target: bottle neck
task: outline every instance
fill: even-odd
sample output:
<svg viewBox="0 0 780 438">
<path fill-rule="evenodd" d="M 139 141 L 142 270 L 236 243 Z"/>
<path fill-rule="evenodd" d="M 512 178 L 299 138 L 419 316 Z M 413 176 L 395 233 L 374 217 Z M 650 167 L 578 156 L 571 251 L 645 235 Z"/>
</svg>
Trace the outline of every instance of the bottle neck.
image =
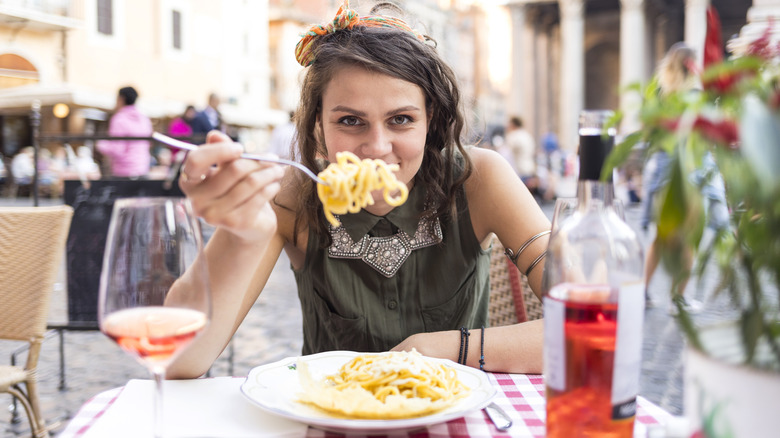
<svg viewBox="0 0 780 438">
<path fill-rule="evenodd" d="M 601 206 L 612 206 L 614 198 L 614 187 L 611 181 L 607 182 L 596 180 L 583 179 L 578 181 L 577 195 L 578 197 L 578 208 L 582 211 L 593 207 L 598 208 Z"/>
</svg>

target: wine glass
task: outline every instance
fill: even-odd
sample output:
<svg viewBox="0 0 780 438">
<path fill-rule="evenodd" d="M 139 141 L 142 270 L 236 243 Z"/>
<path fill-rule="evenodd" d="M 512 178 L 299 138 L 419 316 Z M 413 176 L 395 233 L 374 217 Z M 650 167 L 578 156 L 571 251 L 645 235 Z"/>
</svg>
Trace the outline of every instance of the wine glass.
<svg viewBox="0 0 780 438">
<path fill-rule="evenodd" d="M 101 331 L 118 344 L 124 351 L 133 356 L 153 374 L 155 382 L 154 413 L 154 437 L 162 437 L 162 386 L 167 366 L 207 325 L 211 316 L 211 299 L 200 225 L 186 198 L 164 197 L 147 198 L 124 198 L 115 201 L 110 222 L 100 281 L 98 308 L 98 318 Z"/>
</svg>

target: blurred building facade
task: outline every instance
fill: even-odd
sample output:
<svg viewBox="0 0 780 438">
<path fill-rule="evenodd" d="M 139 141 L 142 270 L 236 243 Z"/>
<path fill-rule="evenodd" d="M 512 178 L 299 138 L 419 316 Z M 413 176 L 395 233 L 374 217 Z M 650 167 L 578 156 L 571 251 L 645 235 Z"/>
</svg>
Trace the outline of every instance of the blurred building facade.
<svg viewBox="0 0 780 438">
<path fill-rule="evenodd" d="M 269 68 L 268 1 L 226 0 L 216 2 L 208 0 L 1 0 L 0 5 L 0 124 L 2 128 L 2 151 L 6 155 L 29 143 L 29 130 L 23 129 L 33 100 L 39 100 L 42 106 L 41 132 L 91 133 L 103 129 L 115 103 L 117 90 L 124 85 L 134 86 L 139 92 L 138 107 L 154 120 L 157 129 L 164 129 L 168 119 L 182 113 L 187 103 L 203 108 L 210 92 L 218 93 L 222 100 L 220 110 L 231 134 L 251 144 L 261 141 L 268 126 L 287 119 L 286 113 L 270 108 L 270 73 Z M 69 111 L 53 115 L 55 104 L 66 104 Z"/>
<path fill-rule="evenodd" d="M 777 0 L 509 0 L 508 5 L 512 12 L 513 46 L 512 88 L 506 104 L 511 112 L 523 115 L 529 129 L 538 140 L 547 132 L 557 133 L 562 148 L 574 152 L 577 142 L 577 115 L 582 108 L 623 109 L 627 115 L 620 132 L 625 135 L 636 128 L 637 101 L 627 94 L 621 94 L 620 89 L 628 84 L 648 81 L 669 47 L 676 42 L 685 41 L 696 49 L 701 59 L 706 27 L 706 10 L 711 3 L 720 15 L 724 41 L 735 35 L 746 22 L 747 12 L 753 1 L 778 4 Z"/>
<path fill-rule="evenodd" d="M 251 149 L 262 150 L 269 128 L 287 120 L 287 113 L 297 106 L 302 69 L 294 59 L 294 48 L 304 30 L 331 18 L 342 0 L 4 0 L 0 0 L 0 150 L 7 155 L 29 144 L 29 111 L 33 98 L 42 102 L 42 132 L 92 133 L 105 127 L 119 87 L 132 84 L 140 91 L 139 107 L 163 129 L 167 119 L 181 113 L 187 104 L 203 107 L 210 92 L 221 95 L 223 118 L 235 135 Z M 703 40 L 706 8 L 711 2 L 720 12 L 725 40 L 741 31 L 749 9 L 764 18 L 780 0 L 391 0 L 415 18 L 413 25 L 433 37 L 442 56 L 453 66 L 459 78 L 473 141 L 504 125 L 511 114 L 521 115 L 537 141 L 549 131 L 557 134 L 563 148 L 573 150 L 576 145 L 576 116 L 581 108 L 631 108 L 631 101 L 621 101 L 619 86 L 649 79 L 667 48 L 682 39 L 699 48 Z M 364 15 L 377 0 L 351 0 L 351 5 Z M 69 114 L 57 118 L 52 110 L 57 103 L 68 104 Z"/>
</svg>

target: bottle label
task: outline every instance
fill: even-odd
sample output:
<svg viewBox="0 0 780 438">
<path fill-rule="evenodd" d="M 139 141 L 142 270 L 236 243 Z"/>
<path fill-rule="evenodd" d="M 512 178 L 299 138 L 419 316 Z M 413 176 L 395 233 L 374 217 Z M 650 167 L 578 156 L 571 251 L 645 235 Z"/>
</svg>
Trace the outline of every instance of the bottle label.
<svg viewBox="0 0 780 438">
<path fill-rule="evenodd" d="M 566 389 L 566 373 L 565 369 L 566 365 L 565 330 L 564 326 L 565 320 L 565 303 L 545 295 L 544 302 L 544 335 L 545 339 L 544 346 L 544 372 L 546 385 L 555 390 L 562 391 Z"/>
<path fill-rule="evenodd" d="M 639 391 L 639 384 L 641 369 L 642 336 L 644 311 L 644 284 L 640 281 L 621 285 L 619 290 L 618 301 L 617 329 L 614 362 L 614 366 L 611 397 L 613 408 L 613 419 L 628 418 L 635 415 L 636 409 L 635 399 Z"/>
</svg>

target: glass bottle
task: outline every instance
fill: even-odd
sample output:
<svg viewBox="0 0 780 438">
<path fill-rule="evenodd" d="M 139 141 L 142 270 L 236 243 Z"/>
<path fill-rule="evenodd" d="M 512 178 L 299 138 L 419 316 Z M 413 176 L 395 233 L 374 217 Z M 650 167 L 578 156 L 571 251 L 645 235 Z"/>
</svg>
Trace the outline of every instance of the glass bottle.
<svg viewBox="0 0 780 438">
<path fill-rule="evenodd" d="M 547 414 L 547 437 L 632 437 L 641 366 L 642 328 L 644 309 L 643 259 L 642 248 L 636 235 L 615 210 L 611 182 L 599 180 L 603 164 L 614 144 L 614 128 L 605 131 L 605 124 L 612 113 L 608 111 L 582 111 L 579 123 L 579 147 L 580 173 L 578 182 L 576 211 L 559 223 L 549 242 L 545 273 L 544 317 L 544 371 L 546 382 Z"/>
</svg>

